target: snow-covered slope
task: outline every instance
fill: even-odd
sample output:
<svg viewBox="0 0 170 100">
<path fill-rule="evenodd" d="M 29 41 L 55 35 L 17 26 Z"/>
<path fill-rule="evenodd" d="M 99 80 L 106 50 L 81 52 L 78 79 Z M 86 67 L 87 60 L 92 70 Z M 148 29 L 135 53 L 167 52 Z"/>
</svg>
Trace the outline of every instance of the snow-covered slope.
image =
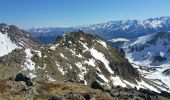
<svg viewBox="0 0 170 100">
<path fill-rule="evenodd" d="M 142 64 L 148 66 L 146 65 L 156 66 L 160 66 L 161 64 L 165 64 L 170 63 L 170 57 L 169 59 L 170 54 L 169 49 L 170 51 L 170 33 L 158 32 L 160 33 L 156 33 L 149 35 L 140 37 L 135 40 L 130 41 L 125 43 L 125 45 L 123 47 L 127 53 L 127 58 L 133 60 L 137 65 L 137 63 Z"/>
<path fill-rule="evenodd" d="M 124 38 L 115 38 L 108 40 L 113 43 L 116 42 L 125 42 L 130 41 L 128 39 Z"/>
<path fill-rule="evenodd" d="M 13 50 L 17 48 L 18 48 L 18 46 L 10 40 L 10 39 L 7 34 L 8 33 L 2 34 L 0 31 L 0 57 L 1 57 L 9 53 Z"/>
<path fill-rule="evenodd" d="M 0 57 L 1 57 L 11 52 L 13 52 L 11 51 L 17 48 L 33 48 L 31 47 L 35 46 L 39 44 L 35 42 L 34 41 L 27 32 L 21 30 L 16 27 L 17 26 L 12 25 L 0 24 Z"/>
<path fill-rule="evenodd" d="M 158 82 L 159 83 L 162 81 L 164 83 L 170 88 L 170 78 L 168 74 L 168 69 L 170 69 L 170 33 L 160 32 L 158 33 L 156 33 L 140 37 L 136 39 L 125 43 L 123 47 L 123 48 L 125 51 L 126 55 L 125 55 L 126 57 L 144 76 Z"/>
</svg>

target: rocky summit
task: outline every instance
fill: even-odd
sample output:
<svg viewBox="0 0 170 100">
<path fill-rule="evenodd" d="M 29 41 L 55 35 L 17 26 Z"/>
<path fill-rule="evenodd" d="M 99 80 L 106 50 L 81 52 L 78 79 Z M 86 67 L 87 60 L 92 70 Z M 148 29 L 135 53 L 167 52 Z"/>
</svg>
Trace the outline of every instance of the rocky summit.
<svg viewBox="0 0 170 100">
<path fill-rule="evenodd" d="M 1 78 L 0 85 L 0 98 L 3 100 L 115 100 L 120 99 L 129 100 L 133 99 L 152 100 L 166 100 L 170 99 L 169 93 L 165 92 L 167 88 L 145 78 L 128 62 L 120 52 L 109 43 L 97 36 L 84 33 L 83 31 L 77 31 L 65 34 L 56 38 L 56 43 L 48 45 L 44 45 L 39 43 L 35 40 L 30 37 L 29 33 L 21 30 L 14 26 L 9 26 L 1 23 L 0 28 L 0 37 L 2 41 L 1 44 L 5 47 L 0 49 L 0 51 L 8 51 L 0 54 L 0 77 Z M 10 46 L 8 47 L 8 43 Z"/>
</svg>

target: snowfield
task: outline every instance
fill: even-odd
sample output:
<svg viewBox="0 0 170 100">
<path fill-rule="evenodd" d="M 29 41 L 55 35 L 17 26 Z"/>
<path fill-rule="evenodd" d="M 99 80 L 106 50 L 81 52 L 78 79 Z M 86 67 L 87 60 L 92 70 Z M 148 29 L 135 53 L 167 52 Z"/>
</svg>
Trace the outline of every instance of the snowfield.
<svg viewBox="0 0 170 100">
<path fill-rule="evenodd" d="M 91 48 L 90 51 L 92 56 L 96 59 L 102 61 L 100 62 L 104 62 L 103 63 L 107 69 L 111 74 L 115 74 L 114 73 L 110 67 L 109 66 L 109 61 L 105 58 L 104 54 L 100 52 L 93 48 Z"/>
<path fill-rule="evenodd" d="M 128 39 L 124 38 L 115 38 L 108 40 L 111 42 L 125 42 L 130 41 Z"/>
<path fill-rule="evenodd" d="M 107 49 L 108 49 L 107 46 L 106 42 L 105 42 L 101 40 L 96 41 L 101 44 L 101 45 Z"/>
<path fill-rule="evenodd" d="M 7 33 L 3 34 L 0 32 L 0 57 L 1 57 L 8 54 L 8 53 L 13 52 L 11 51 L 17 48 L 19 48 L 19 46 L 18 46 L 9 39 L 11 38 L 9 38 Z"/>
<path fill-rule="evenodd" d="M 32 78 L 36 77 L 35 72 L 35 64 L 31 59 L 33 55 L 32 56 L 31 49 L 25 49 L 26 58 L 23 66 L 22 66 L 24 71 L 30 71 L 29 76 L 31 78 Z"/>
<path fill-rule="evenodd" d="M 166 90 L 170 92 L 170 78 L 169 76 L 163 74 L 163 71 L 170 69 L 170 33 L 155 33 L 153 34 L 140 37 L 135 40 L 130 41 L 125 43 L 123 47 L 122 47 L 125 51 L 126 55 L 125 56 L 134 67 L 138 69 L 141 74 L 145 77 L 152 80 L 158 84 L 162 84 L 161 85 L 169 88 L 168 90 Z M 152 70 L 153 69 L 155 70 Z"/>
</svg>

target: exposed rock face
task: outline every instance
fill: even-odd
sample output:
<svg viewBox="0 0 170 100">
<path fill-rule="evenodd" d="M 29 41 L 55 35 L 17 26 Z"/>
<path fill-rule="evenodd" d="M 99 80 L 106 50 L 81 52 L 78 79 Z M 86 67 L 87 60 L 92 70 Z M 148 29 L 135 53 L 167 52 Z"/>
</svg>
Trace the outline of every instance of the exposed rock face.
<svg viewBox="0 0 170 100">
<path fill-rule="evenodd" d="M 104 90 L 102 86 L 96 81 L 94 81 L 91 83 L 91 87 L 94 89 L 97 89 Z"/>
<path fill-rule="evenodd" d="M 18 82 L 22 81 L 25 82 L 26 85 L 28 86 L 32 86 L 33 84 L 29 78 L 25 76 L 21 73 L 20 73 L 16 75 L 15 81 Z"/>
<path fill-rule="evenodd" d="M 167 75 L 165 76 L 170 76 L 170 69 L 167 69 L 163 71 L 162 74 Z"/>
</svg>

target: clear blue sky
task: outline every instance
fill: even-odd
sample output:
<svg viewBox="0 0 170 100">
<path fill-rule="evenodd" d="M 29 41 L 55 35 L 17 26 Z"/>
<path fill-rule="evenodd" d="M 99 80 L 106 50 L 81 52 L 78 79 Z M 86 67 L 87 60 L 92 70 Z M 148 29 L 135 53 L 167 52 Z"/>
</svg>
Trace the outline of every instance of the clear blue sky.
<svg viewBox="0 0 170 100">
<path fill-rule="evenodd" d="M 72 26 L 88 24 L 99 23 L 115 20 L 137 19 L 145 19 L 150 17 L 169 16 L 170 16 L 170 0 L 0 0 L 0 23 L 14 24 L 22 28 L 39 27 L 60 26 Z"/>
</svg>

